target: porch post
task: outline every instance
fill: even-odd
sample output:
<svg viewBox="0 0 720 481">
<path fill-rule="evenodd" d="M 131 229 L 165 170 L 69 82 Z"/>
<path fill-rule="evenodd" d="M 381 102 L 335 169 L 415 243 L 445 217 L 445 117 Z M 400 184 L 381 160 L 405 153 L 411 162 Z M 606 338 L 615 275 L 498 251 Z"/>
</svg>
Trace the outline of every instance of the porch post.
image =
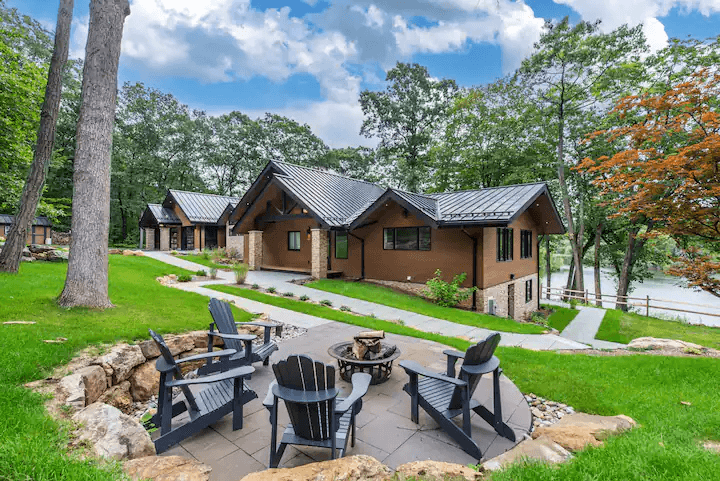
<svg viewBox="0 0 720 481">
<path fill-rule="evenodd" d="M 263 261 L 263 245 L 262 238 L 263 232 L 261 231 L 253 230 L 248 232 L 248 258 L 247 260 L 249 267 L 259 270 L 261 268 Z"/>
<path fill-rule="evenodd" d="M 328 231 L 324 229 L 311 229 L 311 273 L 312 277 L 317 279 L 322 278 L 326 278 L 328 269 L 327 265 L 328 247 L 327 241 L 328 237 Z"/>
<path fill-rule="evenodd" d="M 160 227 L 160 251 L 170 251 L 170 242 L 169 227 Z"/>
<path fill-rule="evenodd" d="M 154 250 L 154 245 L 155 240 L 154 237 L 155 233 L 155 229 L 150 228 L 146 228 L 144 229 L 145 235 L 145 249 L 148 250 Z"/>
</svg>

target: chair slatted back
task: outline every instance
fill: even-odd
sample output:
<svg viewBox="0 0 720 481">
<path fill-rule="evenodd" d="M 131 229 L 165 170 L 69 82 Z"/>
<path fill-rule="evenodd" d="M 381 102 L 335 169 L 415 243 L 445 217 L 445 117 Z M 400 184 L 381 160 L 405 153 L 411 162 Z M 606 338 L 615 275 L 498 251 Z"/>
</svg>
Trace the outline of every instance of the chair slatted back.
<svg viewBox="0 0 720 481">
<path fill-rule="evenodd" d="M 167 364 L 173 367 L 173 377 L 177 380 L 182 380 L 184 377 L 172 354 L 163 337 L 151 329 L 149 331 L 151 337 L 157 345 L 162 357 Z M 192 410 L 199 411 L 198 406 L 194 396 L 188 386 L 181 386 L 184 395 Z"/>
<path fill-rule="evenodd" d="M 235 323 L 230 304 L 215 298 L 211 298 L 208 308 L 219 333 L 237 335 L 238 333 L 237 327 Z M 225 339 L 224 342 L 227 349 L 235 349 L 237 353 L 243 352 L 244 348 L 242 341 L 230 339 Z"/>
<path fill-rule="evenodd" d="M 482 364 L 488 361 L 492 358 L 497 347 L 500 341 L 500 333 L 492 333 L 483 341 L 479 342 L 475 345 L 469 347 L 465 354 L 465 358 L 463 364 L 469 366 Z M 458 409 L 462 407 L 462 398 L 460 389 L 456 388 L 454 392 L 449 405 L 450 409 Z M 472 396 L 482 375 L 473 375 L 468 377 L 468 382 L 469 396 Z M 461 368 L 458 373 L 458 377 L 463 376 Z"/>
<path fill-rule="evenodd" d="M 335 368 L 320 362 L 316 362 L 304 355 L 294 355 L 272 366 L 279 386 L 302 391 L 317 391 L 335 388 Z M 312 404 L 304 404 L 285 401 L 285 405 L 295 432 L 299 436 L 317 441 L 329 439 L 331 435 L 330 430 L 330 422 L 328 414 L 332 414 L 332 401 L 325 401 Z"/>
</svg>

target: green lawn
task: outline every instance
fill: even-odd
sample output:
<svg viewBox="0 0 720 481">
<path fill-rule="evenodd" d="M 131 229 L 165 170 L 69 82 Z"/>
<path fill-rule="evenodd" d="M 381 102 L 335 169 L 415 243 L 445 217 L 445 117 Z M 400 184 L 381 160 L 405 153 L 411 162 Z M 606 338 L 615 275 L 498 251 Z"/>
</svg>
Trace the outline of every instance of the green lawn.
<svg viewBox="0 0 720 481">
<path fill-rule="evenodd" d="M 425 300 L 419 297 L 397 292 L 389 288 L 368 283 L 326 279 L 322 279 L 305 284 L 305 286 L 346 296 L 376 303 L 461 324 L 486 328 L 493 330 L 529 334 L 535 334 L 544 332 L 544 327 L 538 325 L 526 323 L 519 323 L 512 320 L 460 309 L 442 307 Z"/>
<path fill-rule="evenodd" d="M 190 254 L 186 255 L 178 255 L 174 257 L 182 259 L 199 264 L 205 266 L 209 268 L 216 268 L 220 270 L 230 270 L 230 267 L 228 265 L 220 264 L 213 262 L 212 259 L 208 259 L 204 257 L 200 254 Z"/>
<path fill-rule="evenodd" d="M 552 305 L 543 305 L 543 307 L 552 311 L 552 313 L 548 316 L 547 321 L 549 326 L 561 332 L 565 329 L 570 322 L 576 317 L 579 312 L 579 310 L 568 308 Z"/>
<path fill-rule="evenodd" d="M 110 298 L 117 307 L 103 311 L 82 308 L 64 309 L 57 307 L 55 299 L 63 287 L 67 263 L 22 263 L 19 275 L 0 274 L 0 322 L 10 320 L 36 321 L 35 325 L 0 325 L 0 392 L 0 480 L 94 480 L 117 479 L 118 475 L 95 467 L 93 462 L 70 459 L 63 454 L 62 446 L 67 443 L 67 432 L 45 414 L 41 396 L 23 388 L 21 384 L 48 376 L 54 366 L 65 363 L 79 350 L 90 344 L 113 343 L 121 340 L 148 339 L 148 327 L 163 333 L 207 328 L 210 318 L 205 297 L 161 286 L 154 277 L 171 273 L 180 274 L 186 271 L 143 257 L 110 256 Z M 64 337 L 69 340 L 63 344 L 46 344 L 42 340 Z M 251 314 L 235 309 L 237 320 L 249 320 Z"/>
<path fill-rule="evenodd" d="M 608 309 L 596 336 L 599 339 L 628 344 L 633 338 L 644 337 L 650 337 L 678 339 L 717 349 L 720 349 L 720 328 L 703 326 L 691 325 L 678 321 L 665 320 L 651 317 L 646 317 L 636 313 L 629 313 L 618 310 Z"/>
</svg>

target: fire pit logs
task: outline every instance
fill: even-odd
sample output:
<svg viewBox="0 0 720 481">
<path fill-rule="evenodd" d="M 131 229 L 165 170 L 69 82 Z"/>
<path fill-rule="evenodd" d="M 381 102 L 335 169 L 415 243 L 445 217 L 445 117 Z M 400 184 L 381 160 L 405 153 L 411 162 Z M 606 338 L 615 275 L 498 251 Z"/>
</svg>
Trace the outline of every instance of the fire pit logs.
<svg viewBox="0 0 720 481">
<path fill-rule="evenodd" d="M 354 341 L 342 342 L 332 346 L 327 350 L 331 356 L 337 359 L 341 376 L 345 381 L 349 382 L 354 372 L 366 372 L 372 375 L 371 384 L 380 384 L 389 378 L 392 368 L 392 363 L 401 353 L 397 346 L 386 344 L 380 341 L 385 337 L 384 331 L 365 331 L 354 336 Z"/>
</svg>

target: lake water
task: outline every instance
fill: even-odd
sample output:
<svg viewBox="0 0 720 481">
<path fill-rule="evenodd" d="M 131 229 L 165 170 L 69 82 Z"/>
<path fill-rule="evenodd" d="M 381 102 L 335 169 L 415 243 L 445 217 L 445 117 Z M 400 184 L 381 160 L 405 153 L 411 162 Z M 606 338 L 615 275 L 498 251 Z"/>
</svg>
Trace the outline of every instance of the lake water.
<svg viewBox="0 0 720 481">
<path fill-rule="evenodd" d="M 666 318 L 681 318 L 691 323 L 720 327 L 720 317 L 699 314 L 685 313 L 652 308 L 654 304 L 664 306 L 716 314 L 720 314 L 720 299 L 706 292 L 692 289 L 683 286 L 683 280 L 679 278 L 656 273 L 654 277 L 633 284 L 633 289 L 628 296 L 643 298 L 643 301 L 635 300 L 629 300 L 630 303 L 644 303 L 645 296 L 650 296 L 651 300 L 650 315 Z M 603 294 L 616 294 L 617 285 L 607 269 L 601 269 L 601 286 Z M 564 287 L 567 281 L 568 267 L 564 266 L 561 270 L 552 274 L 551 279 L 551 288 L 557 288 Z M 590 293 L 594 293 L 594 277 L 593 268 L 584 268 L 584 280 L 585 286 Z M 603 307 L 613 308 L 615 298 L 605 297 L 603 303 Z M 694 306 L 672 303 L 678 301 L 704 305 L 702 306 Z M 645 307 L 634 307 L 632 310 L 645 314 Z M 541 282 L 546 281 L 543 276 Z M 661 299 L 669 302 L 660 302 Z"/>
</svg>

